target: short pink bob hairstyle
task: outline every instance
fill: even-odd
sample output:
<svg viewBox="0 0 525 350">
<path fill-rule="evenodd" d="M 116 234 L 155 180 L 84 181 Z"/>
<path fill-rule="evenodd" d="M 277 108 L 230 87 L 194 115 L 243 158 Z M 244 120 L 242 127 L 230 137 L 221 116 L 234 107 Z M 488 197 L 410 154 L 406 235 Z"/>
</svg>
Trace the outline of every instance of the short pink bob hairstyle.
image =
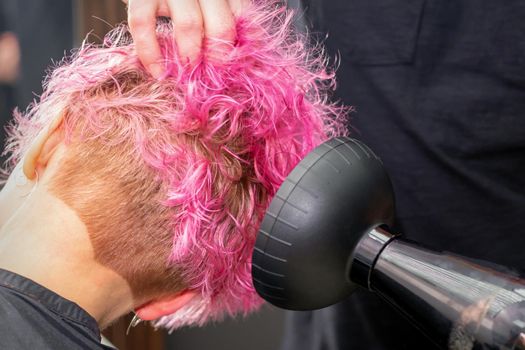
<svg viewBox="0 0 525 350">
<path fill-rule="evenodd" d="M 261 1 L 253 5 L 236 19 L 237 41 L 220 60 L 207 59 L 205 54 L 194 65 L 179 61 L 170 23 L 158 24 L 157 33 L 163 54 L 166 73 L 160 80 L 153 79 L 140 63 L 126 26 L 119 26 L 109 33 L 100 47 L 85 44 L 69 58 L 60 63 L 46 78 L 43 96 L 23 113 L 16 113 L 6 151 L 10 155 L 9 170 L 20 160 L 33 138 L 58 115 L 63 113 L 65 140 L 74 155 L 64 160 L 62 172 L 66 174 L 55 181 L 54 192 L 77 212 L 88 228 L 97 259 L 125 277 L 138 296 L 151 296 L 189 288 L 200 293 L 189 305 L 175 314 L 161 318 L 156 325 L 172 329 L 186 324 L 202 324 L 208 320 L 253 310 L 262 304 L 251 283 L 251 254 L 258 226 L 271 199 L 289 172 L 310 150 L 328 138 L 345 134 L 346 109 L 328 102 L 327 93 L 334 87 L 333 72 L 328 70 L 319 48 L 307 46 L 304 38 L 291 30 L 292 14 L 275 1 Z M 204 49 L 212 49 L 216 42 L 209 40 Z"/>
</svg>

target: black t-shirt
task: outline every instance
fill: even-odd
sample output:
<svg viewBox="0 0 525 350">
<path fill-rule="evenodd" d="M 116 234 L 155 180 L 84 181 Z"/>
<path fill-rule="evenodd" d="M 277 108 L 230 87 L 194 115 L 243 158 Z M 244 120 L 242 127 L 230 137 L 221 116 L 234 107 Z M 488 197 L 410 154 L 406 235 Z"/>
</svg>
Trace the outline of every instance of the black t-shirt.
<svg viewBox="0 0 525 350">
<path fill-rule="evenodd" d="M 329 33 L 326 43 L 329 55 L 340 54 L 337 98 L 356 108 L 351 118 L 352 136 L 363 140 L 381 157 L 391 177 L 396 195 L 396 229 L 410 238 L 440 250 L 445 250 L 521 269 L 525 268 L 525 3 L 519 0 L 498 1 L 480 0 L 445 1 L 406 0 L 402 1 L 386 0 L 310 0 L 307 13 L 313 24 L 313 33 Z M 383 349 L 428 349 L 433 348 L 414 328 L 369 292 L 361 291 L 341 304 L 315 313 L 290 313 L 284 348 L 288 350 Z"/>
<path fill-rule="evenodd" d="M 96 322 L 90 315 L 76 304 L 63 298 L 55 293 L 28 279 L 12 272 L 0 269 L 0 349 L 19 350 L 36 349 L 40 350 L 51 349 L 49 350 L 114 349 L 101 344 L 100 332 Z"/>
</svg>

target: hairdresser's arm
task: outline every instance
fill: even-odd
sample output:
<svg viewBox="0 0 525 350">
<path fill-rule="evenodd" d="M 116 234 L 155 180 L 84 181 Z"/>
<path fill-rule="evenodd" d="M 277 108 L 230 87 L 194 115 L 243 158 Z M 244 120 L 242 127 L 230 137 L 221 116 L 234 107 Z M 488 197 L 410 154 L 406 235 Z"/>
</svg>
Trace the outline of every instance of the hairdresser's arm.
<svg viewBox="0 0 525 350">
<path fill-rule="evenodd" d="M 144 65 L 156 78 L 162 74 L 162 65 L 158 64 L 161 59 L 160 50 L 155 34 L 156 17 L 161 16 L 169 17 L 173 20 L 175 38 L 181 59 L 193 61 L 198 57 L 201 52 L 202 41 L 203 37 L 222 39 L 226 42 L 233 42 L 236 38 L 234 16 L 251 0 L 123 0 L 128 6 L 128 21 L 131 33 L 134 39 L 139 57 Z"/>
</svg>

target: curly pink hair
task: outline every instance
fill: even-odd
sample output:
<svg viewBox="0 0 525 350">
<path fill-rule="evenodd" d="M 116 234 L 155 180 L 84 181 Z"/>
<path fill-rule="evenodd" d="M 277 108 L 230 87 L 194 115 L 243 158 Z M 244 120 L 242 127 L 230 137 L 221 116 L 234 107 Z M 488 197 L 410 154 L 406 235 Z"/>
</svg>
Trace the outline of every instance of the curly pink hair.
<svg viewBox="0 0 525 350">
<path fill-rule="evenodd" d="M 126 26 L 120 26 L 108 34 L 102 48 L 84 44 L 76 53 L 56 67 L 46 80 L 44 94 L 24 113 L 15 113 L 16 119 L 7 148 L 12 165 L 19 161 L 33 138 L 58 114 L 65 114 L 64 128 L 67 142 L 79 150 L 80 162 L 70 167 L 70 173 L 91 172 L 100 174 L 68 182 L 63 178 L 56 182 L 57 193 L 78 212 L 88 227 L 100 260 L 130 280 L 136 279 L 143 269 L 147 271 L 138 283 L 131 285 L 138 289 L 145 288 L 155 274 L 177 279 L 177 284 L 200 293 L 190 304 L 175 314 L 158 320 L 157 325 L 172 329 L 185 324 L 201 324 L 210 319 L 218 319 L 225 313 L 247 312 L 262 304 L 251 283 L 251 254 L 258 226 L 271 199 L 289 172 L 310 150 L 328 138 L 345 134 L 346 109 L 328 102 L 327 93 L 334 88 L 333 72 L 328 70 L 320 49 L 306 45 L 305 38 L 291 30 L 292 14 L 272 0 L 253 5 L 236 19 L 237 41 L 220 60 L 202 57 L 192 65 L 178 60 L 170 23 L 159 24 L 157 32 L 164 59 L 165 74 L 159 81 L 150 77 L 140 63 Z M 100 202 L 89 196 L 84 207 L 79 196 L 106 191 Z M 101 224 L 92 224 L 103 210 L 110 212 Z M 160 261 L 162 271 L 155 272 L 149 264 L 153 260 Z M 204 46 L 209 50 L 220 43 L 210 40 Z M 154 245 L 166 247 L 167 254 L 159 254 Z M 77 190 L 84 182 L 88 192 Z M 178 277 L 166 273 L 173 269 Z M 119 224 L 109 229 L 110 221 Z M 153 184 L 144 190 L 144 182 Z M 99 147 L 100 151 L 92 151 L 90 147 Z M 103 209 L 106 201 L 112 206 Z M 112 185 L 106 187 L 99 179 Z"/>
</svg>

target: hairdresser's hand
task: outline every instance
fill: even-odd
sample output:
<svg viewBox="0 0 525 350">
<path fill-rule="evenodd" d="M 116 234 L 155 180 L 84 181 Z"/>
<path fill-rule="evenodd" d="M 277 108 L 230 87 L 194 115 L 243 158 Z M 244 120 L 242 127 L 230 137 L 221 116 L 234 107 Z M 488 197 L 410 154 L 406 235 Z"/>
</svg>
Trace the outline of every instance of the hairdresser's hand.
<svg viewBox="0 0 525 350">
<path fill-rule="evenodd" d="M 193 61 L 198 57 L 201 51 L 202 43 L 204 37 L 220 39 L 226 42 L 234 42 L 236 35 L 234 18 L 250 0 L 123 0 L 128 6 L 128 21 L 131 33 L 134 39 L 139 58 L 153 76 L 158 77 L 163 73 L 163 66 L 159 63 L 161 59 L 160 49 L 155 35 L 156 17 L 161 16 L 171 17 L 174 27 L 174 33 L 181 59 Z"/>
</svg>

